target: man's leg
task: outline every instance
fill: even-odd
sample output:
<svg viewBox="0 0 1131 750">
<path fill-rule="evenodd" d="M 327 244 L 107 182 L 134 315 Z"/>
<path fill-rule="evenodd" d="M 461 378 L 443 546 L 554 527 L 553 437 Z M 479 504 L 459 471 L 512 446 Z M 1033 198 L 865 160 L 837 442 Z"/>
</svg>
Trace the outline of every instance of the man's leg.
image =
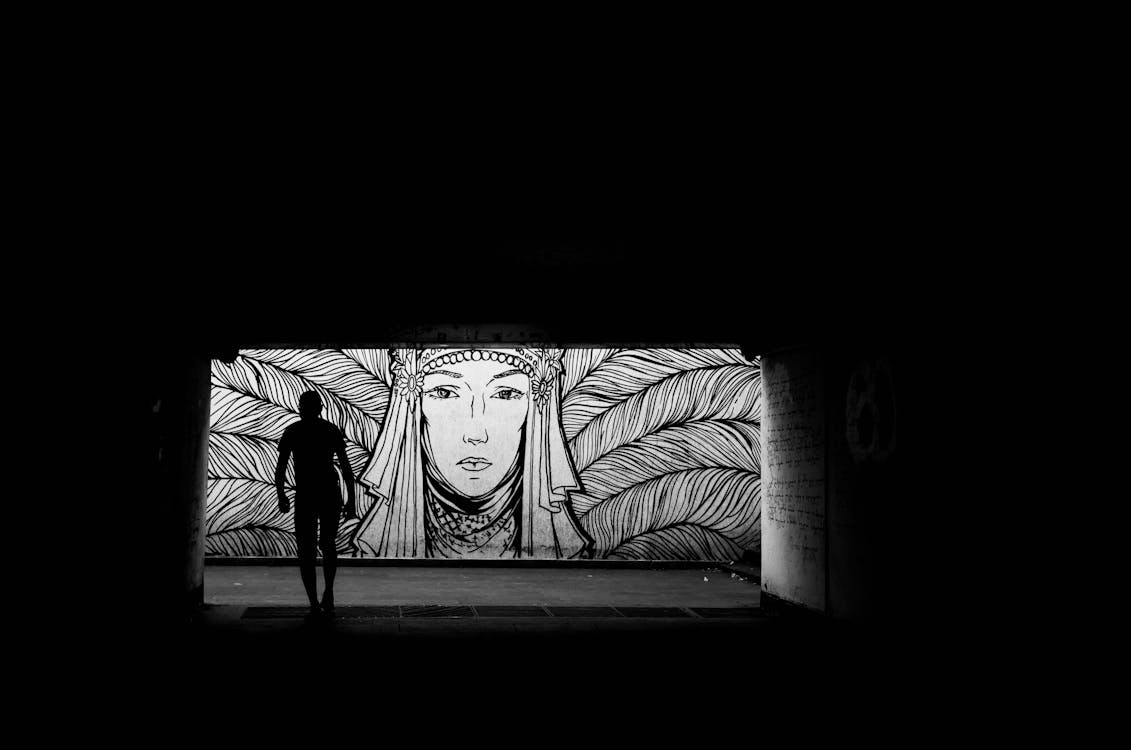
<svg viewBox="0 0 1131 750">
<path fill-rule="evenodd" d="M 300 506 L 296 498 L 294 514 L 296 543 L 300 574 L 311 608 L 315 609 L 319 606 L 316 588 L 316 556 L 317 516 L 313 509 L 306 509 Z"/>
<path fill-rule="evenodd" d="M 333 585 L 336 572 L 336 540 L 341 510 L 337 505 L 331 504 L 328 509 L 320 513 L 319 526 L 319 536 L 325 584 L 322 606 L 328 611 L 332 611 L 334 607 Z"/>
</svg>

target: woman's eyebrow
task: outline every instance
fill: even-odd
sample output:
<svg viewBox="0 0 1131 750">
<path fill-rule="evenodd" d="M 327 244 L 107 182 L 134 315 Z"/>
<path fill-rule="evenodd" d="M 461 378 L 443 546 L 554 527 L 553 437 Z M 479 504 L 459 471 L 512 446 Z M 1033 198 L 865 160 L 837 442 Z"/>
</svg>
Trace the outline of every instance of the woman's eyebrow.
<svg viewBox="0 0 1131 750">
<path fill-rule="evenodd" d="M 500 373 L 490 378 L 488 382 L 505 377 L 517 374 L 523 374 L 523 371 L 520 369 L 512 369 Z"/>
<path fill-rule="evenodd" d="M 446 375 L 450 377 L 457 378 L 463 378 L 462 374 L 450 371 L 442 370 L 431 370 L 425 375 Z"/>
</svg>

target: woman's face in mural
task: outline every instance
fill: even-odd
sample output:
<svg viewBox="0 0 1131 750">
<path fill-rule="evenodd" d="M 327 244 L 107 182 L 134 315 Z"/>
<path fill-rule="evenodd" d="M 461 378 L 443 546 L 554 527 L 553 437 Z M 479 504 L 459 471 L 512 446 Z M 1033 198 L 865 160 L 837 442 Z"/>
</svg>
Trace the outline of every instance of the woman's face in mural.
<svg viewBox="0 0 1131 750">
<path fill-rule="evenodd" d="M 517 457 L 527 410 L 530 387 L 529 376 L 508 364 L 487 360 L 472 360 L 446 365 L 425 375 L 422 400 L 425 434 L 437 469 L 448 482 L 466 496 L 479 497 L 494 490 L 512 467 Z"/>
</svg>

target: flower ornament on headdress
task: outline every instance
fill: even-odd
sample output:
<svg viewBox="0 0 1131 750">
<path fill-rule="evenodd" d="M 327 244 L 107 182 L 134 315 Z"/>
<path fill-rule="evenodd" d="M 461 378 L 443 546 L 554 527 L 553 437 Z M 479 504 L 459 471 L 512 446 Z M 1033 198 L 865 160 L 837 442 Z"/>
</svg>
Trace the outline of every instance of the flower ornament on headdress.
<svg viewBox="0 0 1131 750">
<path fill-rule="evenodd" d="M 414 368 L 398 358 L 394 358 L 392 369 L 395 374 L 392 390 L 407 402 L 414 403 L 420 396 L 423 390 L 424 372 L 413 372 Z"/>
<path fill-rule="evenodd" d="M 532 352 L 536 359 L 536 377 L 532 378 L 532 395 L 539 410 L 544 408 L 553 391 L 553 387 L 557 377 L 562 371 L 561 350 L 541 349 L 533 349 Z"/>
<path fill-rule="evenodd" d="M 547 379 L 540 378 L 533 381 L 531 387 L 532 395 L 536 403 L 540 409 L 544 407 L 544 405 L 552 390 L 552 383 Z"/>
</svg>

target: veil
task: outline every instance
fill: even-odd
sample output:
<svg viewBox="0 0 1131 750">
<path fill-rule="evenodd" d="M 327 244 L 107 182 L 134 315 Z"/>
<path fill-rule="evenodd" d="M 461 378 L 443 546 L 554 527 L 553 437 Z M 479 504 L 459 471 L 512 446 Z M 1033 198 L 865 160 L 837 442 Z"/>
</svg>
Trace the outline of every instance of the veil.
<svg viewBox="0 0 1131 750">
<path fill-rule="evenodd" d="M 356 555 L 403 558 L 426 557 L 424 476 L 421 455 L 421 399 L 425 364 L 441 352 L 454 352 L 459 350 L 403 348 L 391 350 L 394 382 L 388 413 L 374 452 L 359 479 L 367 492 L 378 498 L 350 538 Z M 567 448 L 560 415 L 562 367 L 560 349 L 492 349 L 496 352 L 517 356 L 530 365 L 532 383 L 525 425 L 525 454 L 522 477 L 521 524 L 519 556 L 538 558 L 574 558 L 588 556 L 593 542 L 577 523 L 570 506 L 569 493 L 582 490 Z"/>
</svg>

